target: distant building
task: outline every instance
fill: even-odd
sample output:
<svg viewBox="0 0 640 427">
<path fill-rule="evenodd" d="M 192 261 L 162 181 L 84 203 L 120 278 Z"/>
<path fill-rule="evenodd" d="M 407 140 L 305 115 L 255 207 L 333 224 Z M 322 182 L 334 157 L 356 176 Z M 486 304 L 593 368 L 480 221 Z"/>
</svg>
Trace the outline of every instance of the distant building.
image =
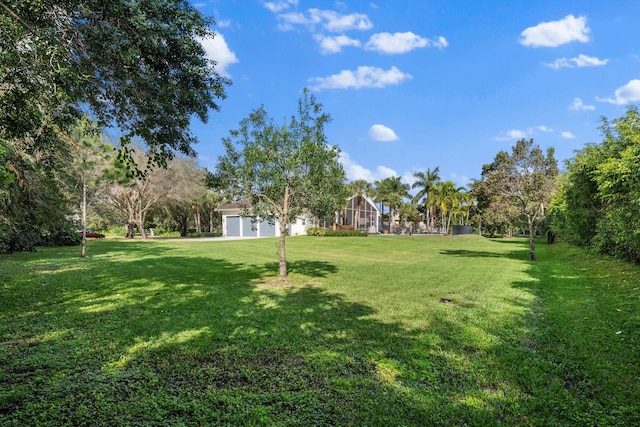
<svg viewBox="0 0 640 427">
<path fill-rule="evenodd" d="M 361 197 L 361 201 L 359 209 L 357 207 L 358 196 L 354 195 L 347 200 L 347 205 L 337 216 L 337 224 L 345 226 L 352 226 L 356 229 L 366 231 L 371 234 L 376 234 L 380 232 L 381 226 L 380 218 L 381 218 L 380 212 L 372 199 L 366 196 Z M 360 216 L 358 221 L 356 215 Z"/>
<path fill-rule="evenodd" d="M 246 215 L 247 210 L 251 207 L 251 199 L 243 199 L 221 206 L 215 209 L 216 212 L 220 212 L 222 216 L 222 228 L 223 236 L 228 237 L 275 237 L 280 235 L 280 228 L 278 222 L 271 222 L 268 220 Z M 296 223 L 291 223 L 287 225 L 288 235 L 293 236 L 305 234 L 307 229 L 311 226 L 311 222 L 307 216 L 297 218 Z"/>
</svg>

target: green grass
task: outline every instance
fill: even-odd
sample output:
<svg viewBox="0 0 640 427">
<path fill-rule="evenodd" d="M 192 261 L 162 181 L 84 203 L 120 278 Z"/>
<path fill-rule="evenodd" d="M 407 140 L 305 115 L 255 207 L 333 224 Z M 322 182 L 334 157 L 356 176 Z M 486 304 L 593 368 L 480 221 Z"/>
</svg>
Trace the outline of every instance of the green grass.
<svg viewBox="0 0 640 427">
<path fill-rule="evenodd" d="M 457 237 L 391 236 L 341 239 L 305 236 L 287 239 L 290 283 L 277 283 L 277 239 L 215 242 L 174 240 L 147 241 L 90 240 L 87 259 L 78 258 L 79 248 L 44 248 L 36 252 L 0 258 L 0 425 L 174 425 L 348 425 L 389 426 L 468 425 L 640 425 L 640 331 L 640 271 L 636 266 L 593 255 L 567 245 L 537 245 L 538 263 L 528 263 L 528 242 L 518 239 L 491 240 L 472 236 Z"/>
</svg>

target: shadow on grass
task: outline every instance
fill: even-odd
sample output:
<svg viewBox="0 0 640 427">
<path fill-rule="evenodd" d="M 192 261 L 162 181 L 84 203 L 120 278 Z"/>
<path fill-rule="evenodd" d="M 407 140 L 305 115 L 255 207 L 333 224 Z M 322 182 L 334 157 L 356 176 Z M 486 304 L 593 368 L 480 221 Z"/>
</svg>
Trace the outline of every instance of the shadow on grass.
<svg viewBox="0 0 640 427">
<path fill-rule="evenodd" d="M 519 314 L 532 309 L 530 301 L 513 299 L 514 315 L 501 317 L 499 325 L 486 321 L 493 314 L 452 304 L 442 304 L 431 312 L 427 329 L 412 329 L 398 322 L 379 320 L 373 307 L 327 291 L 311 279 L 326 278 L 338 272 L 338 267 L 330 262 L 303 260 L 289 263 L 289 271 L 297 277 L 294 285 L 284 288 L 264 285 L 277 271 L 275 263 L 255 264 L 234 262 L 215 256 L 177 256 L 167 247 L 140 242 L 113 242 L 92 247 L 92 258 L 81 268 L 72 268 L 75 262 L 62 260 L 61 267 L 10 287 L 12 298 L 2 309 L 0 424 L 85 425 L 461 425 L 530 425 L 532 385 L 526 384 L 547 360 L 539 357 Z M 455 250 L 441 252 L 446 255 L 466 257 L 495 257 L 491 252 Z M 495 255 L 521 259 L 519 250 Z M 541 420 L 553 421 L 553 412 Z M 547 402 L 534 400 L 545 409 Z"/>
<path fill-rule="evenodd" d="M 439 253 L 443 255 L 447 255 L 459 257 L 474 258 L 507 258 L 517 260 L 527 260 L 529 255 L 528 248 L 520 250 L 494 252 L 459 249 L 455 249 L 441 250 Z"/>
<path fill-rule="evenodd" d="M 630 293 L 637 289 L 638 266 L 595 254 L 567 244 L 537 244 L 538 262 L 529 264 L 528 273 L 533 280 L 513 283 L 515 288 L 522 289 L 537 296 L 537 307 L 529 312 L 525 319 L 532 329 L 527 344 L 538 357 L 529 378 L 540 387 L 532 387 L 532 400 L 544 404 L 549 412 L 547 420 L 553 417 L 560 423 L 567 425 L 606 425 L 617 426 L 640 425 L 640 389 L 636 380 L 640 375 L 640 367 L 637 362 L 640 358 L 640 317 L 637 300 L 630 303 Z"/>
<path fill-rule="evenodd" d="M 339 272 L 336 266 L 330 263 L 322 261 L 300 260 L 295 261 L 289 261 L 287 264 L 287 272 L 315 278 L 323 278 L 335 273 Z M 274 262 L 265 264 L 265 269 L 268 271 L 278 271 L 279 264 Z"/>
</svg>

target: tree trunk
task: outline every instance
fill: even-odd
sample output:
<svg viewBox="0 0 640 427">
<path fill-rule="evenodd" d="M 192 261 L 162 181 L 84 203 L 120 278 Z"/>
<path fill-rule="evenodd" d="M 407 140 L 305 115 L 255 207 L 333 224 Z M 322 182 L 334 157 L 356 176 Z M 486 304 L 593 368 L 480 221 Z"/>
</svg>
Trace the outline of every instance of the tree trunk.
<svg viewBox="0 0 640 427">
<path fill-rule="evenodd" d="M 209 214 L 209 232 L 212 233 L 214 232 L 214 222 L 215 208 L 212 204 L 210 207 Z"/>
<path fill-rule="evenodd" d="M 179 219 L 179 226 L 180 236 L 182 237 L 186 237 L 188 233 L 188 223 L 189 215 L 187 214 L 183 214 Z"/>
<path fill-rule="evenodd" d="M 284 280 L 286 279 L 288 274 L 287 270 L 287 266 L 285 244 L 286 237 L 287 231 L 287 222 L 289 215 L 289 210 L 290 206 L 289 204 L 290 188 L 286 185 L 284 194 L 282 210 L 282 214 L 278 220 L 280 227 L 279 258 L 279 279 Z"/>
<path fill-rule="evenodd" d="M 146 231 L 144 228 L 144 221 L 141 217 L 137 224 L 138 226 L 138 228 L 141 235 L 141 239 L 146 239 L 147 237 Z"/>
<path fill-rule="evenodd" d="M 430 209 L 428 209 L 426 203 L 425 205 L 425 224 L 427 231 L 429 231 L 430 225 Z"/>
<path fill-rule="evenodd" d="M 287 270 L 287 266 L 285 244 L 286 236 L 287 232 L 286 227 L 286 220 L 279 221 L 280 227 L 279 255 L 279 279 L 286 279 L 288 274 Z"/>
<path fill-rule="evenodd" d="M 128 221 L 126 225 L 126 233 L 125 237 L 128 238 L 133 238 L 134 236 L 134 228 L 135 224 L 131 221 Z"/>
<path fill-rule="evenodd" d="M 535 254 L 535 241 L 536 225 L 534 220 L 532 219 L 528 219 L 529 230 L 530 244 L 529 253 L 530 257 L 530 261 L 536 261 Z"/>
<path fill-rule="evenodd" d="M 196 204 L 192 206 L 192 208 L 194 216 L 194 224 L 196 232 L 197 233 L 201 233 L 201 223 L 200 208 L 200 204 Z"/>
<path fill-rule="evenodd" d="M 82 191 L 82 240 L 81 257 L 84 258 L 86 257 L 86 225 L 87 191 L 86 167 L 86 163 L 83 158 L 82 181 L 82 186 L 83 184 Z"/>
</svg>

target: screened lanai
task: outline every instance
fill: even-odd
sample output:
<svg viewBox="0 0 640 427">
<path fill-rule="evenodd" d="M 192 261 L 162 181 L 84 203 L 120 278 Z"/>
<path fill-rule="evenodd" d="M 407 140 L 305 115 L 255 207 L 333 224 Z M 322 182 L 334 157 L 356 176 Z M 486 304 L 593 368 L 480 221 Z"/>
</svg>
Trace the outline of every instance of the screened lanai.
<svg viewBox="0 0 640 427">
<path fill-rule="evenodd" d="M 356 229 L 363 230 L 372 233 L 378 233 L 380 226 L 380 213 L 374 202 L 368 197 L 364 196 L 353 196 L 348 199 L 347 205 L 339 215 L 338 223 L 347 226 L 352 226 Z M 359 209 L 358 206 L 358 201 L 360 201 Z"/>
</svg>

